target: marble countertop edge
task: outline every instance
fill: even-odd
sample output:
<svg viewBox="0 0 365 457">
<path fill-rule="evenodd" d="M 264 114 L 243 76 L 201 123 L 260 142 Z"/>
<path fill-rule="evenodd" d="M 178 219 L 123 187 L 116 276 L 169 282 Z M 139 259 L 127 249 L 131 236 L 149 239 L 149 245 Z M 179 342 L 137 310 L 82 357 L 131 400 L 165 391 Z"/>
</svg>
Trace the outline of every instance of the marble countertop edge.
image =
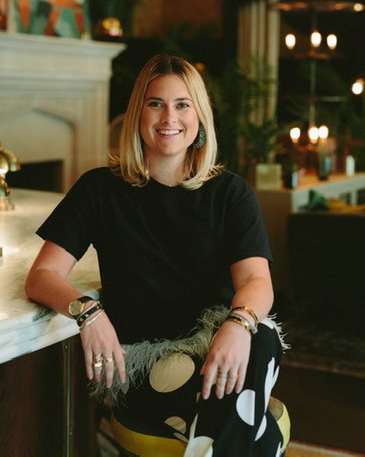
<svg viewBox="0 0 365 457">
<path fill-rule="evenodd" d="M 32 299 L 18 299 L 13 302 L 12 316 L 7 316 L 6 312 L 4 313 L 0 313 L 0 330 L 2 334 L 10 332 L 31 326 L 37 323 L 52 320 L 58 314 L 52 310 L 31 300 Z M 94 289 L 89 289 L 82 292 L 86 295 L 90 296 L 95 299 L 99 298 L 99 291 Z M 17 300 L 22 306 L 19 310 L 19 314 L 16 316 L 16 310 Z M 24 311 L 24 305 L 25 301 L 30 307 L 29 312 Z M 62 316 L 68 319 L 66 316 Z"/>
<path fill-rule="evenodd" d="M 28 354 L 60 342 L 78 334 L 79 332 L 78 327 L 75 328 L 74 322 L 70 320 L 69 325 L 59 328 L 54 331 L 41 336 L 37 336 L 30 340 L 15 344 L 3 347 L 0 353 L 0 364 L 11 360 L 23 355 Z"/>
</svg>

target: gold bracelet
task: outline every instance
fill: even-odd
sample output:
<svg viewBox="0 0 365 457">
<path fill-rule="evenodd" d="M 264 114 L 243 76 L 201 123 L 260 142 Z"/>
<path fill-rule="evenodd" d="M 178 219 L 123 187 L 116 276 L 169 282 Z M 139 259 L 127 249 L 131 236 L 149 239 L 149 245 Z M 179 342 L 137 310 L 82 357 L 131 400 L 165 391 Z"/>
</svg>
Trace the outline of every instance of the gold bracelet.
<svg viewBox="0 0 365 457">
<path fill-rule="evenodd" d="M 253 318 L 255 322 L 255 326 L 257 327 L 259 322 L 257 316 L 253 310 L 244 306 L 240 306 L 238 307 L 232 308 L 231 311 L 242 310 L 247 312 Z"/>
<path fill-rule="evenodd" d="M 78 328 L 81 330 L 89 325 L 95 321 L 104 311 L 104 309 L 101 309 L 99 313 L 92 318 L 88 320 L 87 320 Z"/>
<path fill-rule="evenodd" d="M 253 334 L 251 329 L 248 323 L 243 319 L 241 319 L 235 316 L 228 316 L 225 321 L 230 320 L 244 327 L 248 331 L 251 336 L 251 338 Z"/>
</svg>

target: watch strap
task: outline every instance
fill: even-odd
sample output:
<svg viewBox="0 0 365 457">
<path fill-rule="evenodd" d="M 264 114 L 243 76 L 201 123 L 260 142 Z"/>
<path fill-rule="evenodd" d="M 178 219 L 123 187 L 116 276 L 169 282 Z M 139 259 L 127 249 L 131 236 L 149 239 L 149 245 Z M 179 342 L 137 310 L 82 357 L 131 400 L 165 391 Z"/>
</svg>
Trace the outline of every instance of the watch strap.
<svg viewBox="0 0 365 457">
<path fill-rule="evenodd" d="M 85 320 L 97 311 L 101 309 L 103 309 L 102 302 L 101 304 L 100 300 L 96 300 L 94 304 L 91 306 L 78 317 L 76 321 L 79 327 L 82 325 Z"/>
<path fill-rule="evenodd" d="M 94 301 L 94 299 L 92 297 L 88 296 L 83 296 L 79 298 L 76 300 L 82 303 L 85 303 L 89 301 Z"/>
</svg>

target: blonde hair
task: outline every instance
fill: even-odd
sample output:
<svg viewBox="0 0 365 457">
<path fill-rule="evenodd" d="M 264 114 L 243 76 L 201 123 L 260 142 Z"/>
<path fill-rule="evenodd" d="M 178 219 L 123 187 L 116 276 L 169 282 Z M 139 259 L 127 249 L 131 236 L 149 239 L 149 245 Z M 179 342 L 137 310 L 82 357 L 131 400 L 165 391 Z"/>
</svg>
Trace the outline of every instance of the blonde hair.
<svg viewBox="0 0 365 457">
<path fill-rule="evenodd" d="M 171 74 L 178 75 L 184 81 L 191 96 L 200 122 L 205 131 L 206 139 L 204 146 L 199 149 L 192 144 L 188 149 L 185 160 L 183 173 L 185 178 L 181 179 L 181 185 L 188 189 L 197 189 L 206 181 L 218 174 L 222 167 L 216 164 L 217 154 L 217 142 L 214 127 L 213 115 L 208 94 L 202 78 L 199 73 L 192 65 L 182 58 L 161 54 L 150 59 L 140 73 L 135 83 L 126 113 L 124 118 L 118 154 L 110 154 L 110 164 L 113 168 L 115 173 L 133 185 L 140 186 L 146 185 L 149 179 L 148 169 L 145 162 L 139 129 L 139 123 L 145 95 L 148 84 L 155 78 L 162 75 Z"/>
</svg>

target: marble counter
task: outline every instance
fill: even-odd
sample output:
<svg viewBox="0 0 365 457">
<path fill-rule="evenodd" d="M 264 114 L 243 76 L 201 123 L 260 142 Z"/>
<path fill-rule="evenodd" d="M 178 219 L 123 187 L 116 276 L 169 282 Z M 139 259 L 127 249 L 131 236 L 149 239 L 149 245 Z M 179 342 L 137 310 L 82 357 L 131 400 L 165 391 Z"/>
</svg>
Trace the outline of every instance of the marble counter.
<svg viewBox="0 0 365 457">
<path fill-rule="evenodd" d="M 0 245 L 4 254 L 0 258 L 0 364 L 19 356 L 45 347 L 61 341 L 78 333 L 78 328 L 75 321 L 62 315 L 56 313 L 27 299 L 24 290 L 25 279 L 28 271 L 43 242 L 34 232 L 62 198 L 62 194 L 38 191 L 18 189 L 12 189 L 11 194 L 15 209 L 7 211 L 0 211 Z M 96 253 L 91 246 L 82 259 L 76 264 L 69 277 L 70 282 L 83 293 L 96 297 L 100 283 Z"/>
</svg>

